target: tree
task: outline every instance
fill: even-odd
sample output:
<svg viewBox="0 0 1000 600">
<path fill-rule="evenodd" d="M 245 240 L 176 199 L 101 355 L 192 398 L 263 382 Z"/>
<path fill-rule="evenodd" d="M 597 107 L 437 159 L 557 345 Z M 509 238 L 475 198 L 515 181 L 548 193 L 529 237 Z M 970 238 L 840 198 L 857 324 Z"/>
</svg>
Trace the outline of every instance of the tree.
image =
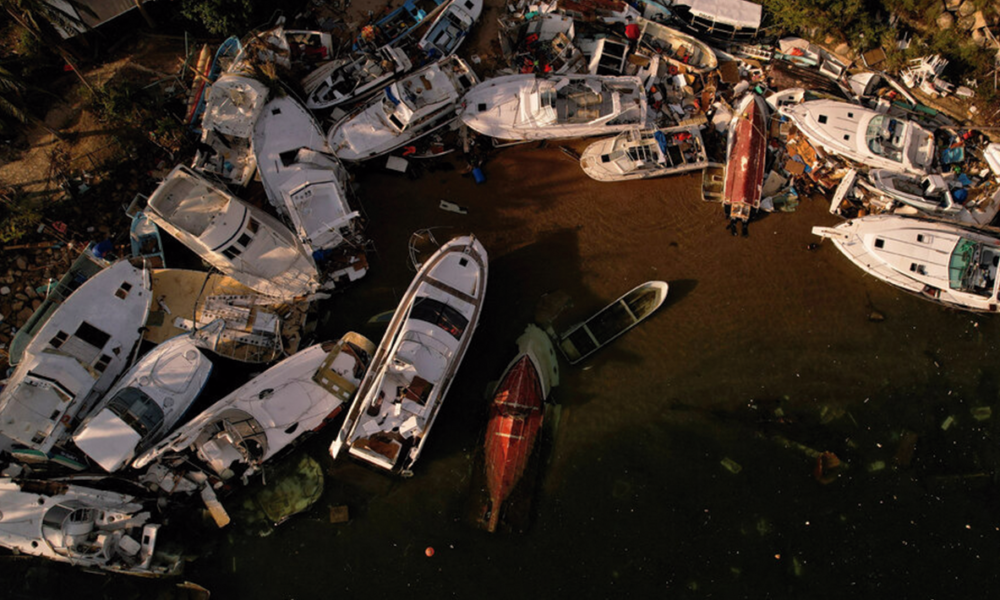
<svg viewBox="0 0 1000 600">
<path fill-rule="evenodd" d="M 93 88 L 76 66 L 76 61 L 72 51 L 68 48 L 59 31 L 71 32 L 85 30 L 90 27 L 76 15 L 85 14 L 97 18 L 95 12 L 79 0 L 62 0 L 66 5 L 76 12 L 73 14 L 44 0 L 0 0 L 0 7 L 23 29 L 27 31 L 41 42 L 57 52 L 89 90 L 93 91 Z"/>
<path fill-rule="evenodd" d="M 57 137 L 62 138 L 61 134 L 48 126 L 39 118 L 29 112 L 25 107 L 23 94 L 28 91 L 47 93 L 46 91 L 30 85 L 6 68 L 0 65 L 0 132 L 6 133 L 14 130 L 16 126 L 11 121 L 22 124 L 36 123 Z"/>
</svg>

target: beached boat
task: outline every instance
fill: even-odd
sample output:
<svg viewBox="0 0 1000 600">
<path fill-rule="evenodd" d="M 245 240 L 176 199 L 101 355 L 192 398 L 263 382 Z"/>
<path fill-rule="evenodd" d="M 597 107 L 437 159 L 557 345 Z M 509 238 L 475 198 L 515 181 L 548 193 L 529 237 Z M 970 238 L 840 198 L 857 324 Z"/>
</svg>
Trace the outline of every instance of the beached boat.
<svg viewBox="0 0 1000 600">
<path fill-rule="evenodd" d="M 867 176 L 876 190 L 893 199 L 922 211 L 936 216 L 955 217 L 963 210 L 962 205 L 956 203 L 948 184 L 940 174 L 933 174 L 922 177 L 884 169 L 872 169 Z"/>
<path fill-rule="evenodd" d="M 270 94 L 269 88 L 263 83 L 255 79 L 237 74 L 224 74 L 208 90 L 207 106 L 202 126 L 201 138 L 192 165 L 195 170 L 218 177 L 230 184 L 241 186 L 247 185 L 256 168 L 256 159 L 252 146 L 252 134 L 256 123 Z"/>
<path fill-rule="evenodd" d="M 396 473 L 408 474 L 421 452 L 477 326 L 486 290 L 488 265 L 485 249 L 474 236 L 462 236 L 449 241 L 423 264 L 401 300 L 343 425 L 329 451 L 335 459 L 345 449 L 349 455 L 376 467 Z"/>
<path fill-rule="evenodd" d="M 330 60 L 334 51 L 331 33 L 321 31 L 284 29 L 284 17 L 279 17 L 278 26 L 262 31 L 252 33 L 245 38 L 240 51 L 228 72 L 250 74 L 257 72 L 261 65 L 272 63 L 285 69 L 310 68 L 319 63 Z"/>
<path fill-rule="evenodd" d="M 384 46 L 373 52 L 365 52 L 359 56 L 331 61 L 321 65 L 302 80 L 303 89 L 306 95 L 306 109 L 319 110 L 364 99 L 380 90 L 396 78 L 412 69 L 413 63 L 406 50 L 396 47 Z"/>
<path fill-rule="evenodd" d="M 752 92 L 744 96 L 737 105 L 728 133 L 726 178 L 723 196 L 723 203 L 730 206 L 730 219 L 748 221 L 753 210 L 759 209 L 764 178 L 764 172 L 767 155 L 768 130 L 767 111 L 766 105 L 762 97 Z"/>
<path fill-rule="evenodd" d="M 145 214 L 138 206 L 140 202 L 144 205 L 148 199 L 140 194 L 133 202 L 134 210 L 130 209 L 127 213 L 131 220 L 130 231 L 130 240 L 131 254 L 134 259 L 141 259 L 150 268 L 165 268 L 165 263 L 162 241 L 158 227 Z"/>
<path fill-rule="evenodd" d="M 916 124 L 849 103 L 830 100 L 817 100 L 783 107 L 780 112 L 789 118 L 798 129 L 813 143 L 830 152 L 873 168 L 881 168 L 925 176 L 933 166 L 934 156 L 934 137 L 932 133 Z"/>
<path fill-rule="evenodd" d="M 191 334 L 185 334 L 162 343 L 147 354 L 127 372 L 93 409 L 73 435 L 74 444 L 105 471 L 114 472 L 128 465 L 135 456 L 145 451 L 172 430 L 201 392 L 213 366 L 194 342 Z"/>
<path fill-rule="evenodd" d="M 468 92 L 462 102 L 461 117 L 466 125 L 482 134 L 505 140 L 553 139 L 587 137 L 643 128 L 647 125 L 647 104 L 645 91 L 638 77 L 583 75 L 548 76 L 528 74 L 503 76 L 485 81 Z"/>
<path fill-rule="evenodd" d="M 152 297 L 148 271 L 135 267 L 127 261 L 120 261 L 93 276 L 62 303 L 39 330 L 24 352 L 23 359 L 8 380 L 0 396 L 0 433 L 24 446 L 15 454 L 20 461 L 47 460 L 55 447 L 68 438 L 79 422 L 126 368 L 140 339 L 141 329 L 147 317 Z"/>
<path fill-rule="evenodd" d="M 330 148 L 337 157 L 349 161 L 361 161 L 385 154 L 419 139 L 456 121 L 455 107 L 465 92 L 478 82 L 476 75 L 462 59 L 451 56 L 416 71 L 391 84 L 380 94 L 333 126 L 330 130 L 327 139 Z"/>
<path fill-rule="evenodd" d="M 880 214 L 850 220 L 833 227 L 813 227 L 812 233 L 831 240 L 840 251 L 865 272 L 899 288 L 929 300 L 960 309 L 979 312 L 996 312 L 999 306 L 997 269 L 1000 264 L 1000 239 L 994 234 L 939 221 L 924 220 L 901 216 Z"/>
<path fill-rule="evenodd" d="M 585 173 L 595 180 L 608 182 L 668 176 L 705 168 L 709 162 L 698 126 L 682 126 L 667 129 L 640 131 L 633 130 L 622 133 L 615 137 L 596 142 L 587 147 L 581 155 L 580 162 Z"/>
<path fill-rule="evenodd" d="M 146 212 L 154 222 L 220 271 L 263 294 L 286 300 L 314 294 L 320 287 L 319 272 L 311 255 L 288 228 L 269 214 L 237 198 L 223 188 L 200 176 L 187 167 L 179 164 L 164 180 L 149 198 Z"/>
<path fill-rule="evenodd" d="M 354 45 L 353 49 L 357 51 L 365 47 L 378 47 L 392 44 L 401 38 L 410 34 L 431 14 L 435 12 L 446 0 L 407 0 L 404 4 L 375 23 L 363 28 Z"/>
<path fill-rule="evenodd" d="M 207 106 L 208 90 L 231 65 L 243 47 L 237 37 L 230 37 L 223 41 L 217 50 L 205 76 L 196 78 L 200 87 L 193 110 L 189 116 L 188 123 L 195 129 L 200 127 L 199 123 Z"/>
<path fill-rule="evenodd" d="M 681 2 L 668 2 L 664 0 L 657 3 L 669 6 L 669 11 L 679 23 L 696 35 L 707 36 L 723 43 L 749 42 L 758 36 L 762 20 L 762 5 L 746 0 L 685 0 Z"/>
<path fill-rule="evenodd" d="M 668 293 L 668 283 L 661 281 L 650 281 L 636 287 L 585 321 L 575 326 L 560 337 L 559 346 L 571 364 L 576 364 L 640 323 L 662 305 Z"/>
<path fill-rule="evenodd" d="M 527 20 L 500 18 L 500 44 L 505 61 L 521 73 L 544 72 L 560 73 L 575 72 L 581 68 L 587 68 L 587 61 L 580 49 L 574 45 L 575 32 L 574 19 L 568 16 L 552 13 L 539 13 Z"/>
<path fill-rule="evenodd" d="M 698 74 L 708 73 L 718 67 L 718 59 L 710 46 L 687 34 L 663 25 L 654 21 L 636 17 L 637 24 L 641 27 L 641 31 L 638 43 L 644 55 L 649 51 L 663 59 L 677 68 Z"/>
<path fill-rule="evenodd" d="M 453 55 L 465 39 L 483 10 L 483 0 L 451 0 L 417 44 L 418 48 L 433 59 Z"/>
<path fill-rule="evenodd" d="M 517 341 L 519 353 L 502 375 L 491 402 L 485 442 L 486 481 L 490 499 L 489 531 L 495 531 L 500 519 L 503 503 L 516 487 L 534 450 L 536 440 L 541 430 L 544 413 L 544 403 L 553 387 L 559 384 L 558 361 L 550 337 L 535 325 L 530 325 Z"/>
<path fill-rule="evenodd" d="M 0 545 L 18 553 L 70 564 L 86 569 L 141 576 L 169 576 L 179 574 L 181 566 L 180 557 L 168 558 L 156 552 L 156 542 L 160 525 L 150 522 L 152 507 L 129 495 L 53 481 L 17 480 L 0 477 Z"/>
</svg>

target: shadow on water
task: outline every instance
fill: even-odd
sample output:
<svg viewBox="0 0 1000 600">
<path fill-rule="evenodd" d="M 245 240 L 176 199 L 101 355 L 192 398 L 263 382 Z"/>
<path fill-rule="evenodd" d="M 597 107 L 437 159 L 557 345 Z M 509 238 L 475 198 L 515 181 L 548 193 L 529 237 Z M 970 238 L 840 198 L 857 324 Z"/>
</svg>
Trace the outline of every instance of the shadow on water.
<svg viewBox="0 0 1000 600">
<path fill-rule="evenodd" d="M 659 310 L 665 310 L 685 300 L 695 289 L 698 285 L 698 280 L 690 279 L 681 279 L 677 280 L 668 281 L 669 287 L 669 291 L 663 305 Z"/>
</svg>

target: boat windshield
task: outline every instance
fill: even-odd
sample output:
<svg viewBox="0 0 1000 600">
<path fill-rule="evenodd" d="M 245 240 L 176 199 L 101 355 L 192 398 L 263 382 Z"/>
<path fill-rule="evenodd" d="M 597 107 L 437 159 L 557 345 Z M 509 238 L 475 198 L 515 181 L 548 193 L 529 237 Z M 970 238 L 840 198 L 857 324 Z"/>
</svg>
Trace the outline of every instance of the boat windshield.
<svg viewBox="0 0 1000 600">
<path fill-rule="evenodd" d="M 905 123 L 884 115 L 878 115 L 871 120 L 866 131 L 866 139 L 869 150 L 875 154 L 896 162 L 902 162 L 902 141 L 907 127 Z"/>
<path fill-rule="evenodd" d="M 139 434 L 144 437 L 158 430 L 164 421 L 164 413 L 158 404 L 142 391 L 136 388 L 126 387 L 115 394 L 108 404 L 108 409 L 117 416 Z"/>
<path fill-rule="evenodd" d="M 468 324 L 468 320 L 455 308 L 437 300 L 427 297 L 418 297 L 415 301 L 410 317 L 438 326 L 456 339 L 460 339 Z"/>
<path fill-rule="evenodd" d="M 951 256 L 949 264 L 949 284 L 952 289 L 974 294 L 985 297 L 992 297 L 997 274 L 997 268 L 1000 263 L 1000 253 L 988 248 L 975 241 L 963 238 L 957 244 Z"/>
</svg>

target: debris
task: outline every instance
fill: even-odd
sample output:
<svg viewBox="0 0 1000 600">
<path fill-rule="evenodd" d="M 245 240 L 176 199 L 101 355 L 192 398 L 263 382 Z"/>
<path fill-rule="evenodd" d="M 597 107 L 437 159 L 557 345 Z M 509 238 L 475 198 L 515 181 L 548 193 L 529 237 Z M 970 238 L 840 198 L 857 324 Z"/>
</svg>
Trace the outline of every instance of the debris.
<svg viewBox="0 0 1000 600">
<path fill-rule="evenodd" d="M 816 457 L 816 462 L 814 470 L 814 476 L 817 481 L 824 485 L 834 482 L 839 476 L 839 468 L 842 464 L 839 458 L 833 452 L 825 451 Z"/>
<path fill-rule="evenodd" d="M 439 209 L 446 211 L 464 215 L 468 213 L 467 209 L 459 205 L 442 199 L 439 204 Z"/>
<path fill-rule="evenodd" d="M 912 461 L 913 456 L 918 438 L 918 434 L 911 431 L 905 431 L 901 437 L 896 453 L 893 459 L 894 466 L 905 468 L 909 467 Z"/>
<path fill-rule="evenodd" d="M 719 463 L 730 472 L 734 474 L 738 474 L 742 470 L 742 466 L 730 458 L 726 457 Z"/>
<path fill-rule="evenodd" d="M 886 463 L 880 460 L 881 461 L 875 461 L 867 465 L 867 471 L 871 473 L 880 471 L 885 469 Z"/>
<path fill-rule="evenodd" d="M 329 523 L 347 523 L 349 520 L 349 515 L 348 506 L 338 506 L 330 507 Z"/>
<path fill-rule="evenodd" d="M 405 158 L 394 156 L 388 156 L 386 164 L 386 168 L 393 171 L 404 173 L 408 170 L 409 162 Z"/>
<path fill-rule="evenodd" d="M 974 419 L 978 421 L 984 421 L 990 419 L 992 414 L 992 409 L 988 406 L 984 406 L 980 407 L 973 407 L 970 411 Z"/>
<path fill-rule="evenodd" d="M 955 418 L 952 416 L 948 416 L 941 425 L 941 429 L 947 431 L 955 422 Z"/>
</svg>

